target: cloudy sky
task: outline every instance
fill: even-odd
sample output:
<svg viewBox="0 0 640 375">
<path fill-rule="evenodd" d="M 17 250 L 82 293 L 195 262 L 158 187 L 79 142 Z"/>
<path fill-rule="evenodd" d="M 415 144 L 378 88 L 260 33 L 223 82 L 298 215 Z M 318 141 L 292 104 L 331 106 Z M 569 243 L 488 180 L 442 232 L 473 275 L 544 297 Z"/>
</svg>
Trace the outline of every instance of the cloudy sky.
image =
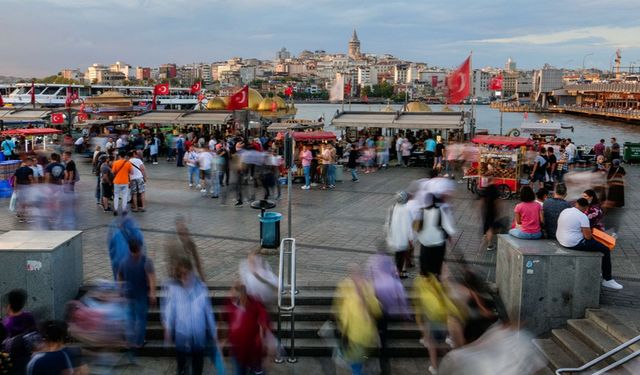
<svg viewBox="0 0 640 375">
<path fill-rule="evenodd" d="M 223 60 L 233 56 L 271 59 L 283 45 L 295 54 L 305 49 L 344 53 L 353 28 L 357 29 L 363 52 L 392 54 L 403 59 L 450 67 L 458 64 L 473 50 L 473 67 L 502 66 L 509 55 L 523 68 L 539 67 L 546 63 L 559 67 L 580 68 L 582 64 L 609 70 L 616 48 L 622 49 L 623 65 L 640 65 L 640 0 L 526 0 L 460 1 L 456 0 L 364 1 L 340 0 L 14 0 L 0 0 L 0 23 L 3 37 L 0 46 L 0 74 L 26 77 L 51 75 L 66 67 L 84 69 L 93 62 L 110 63 L 120 60 L 135 66 L 156 66 L 166 62 L 185 63 Z"/>
</svg>

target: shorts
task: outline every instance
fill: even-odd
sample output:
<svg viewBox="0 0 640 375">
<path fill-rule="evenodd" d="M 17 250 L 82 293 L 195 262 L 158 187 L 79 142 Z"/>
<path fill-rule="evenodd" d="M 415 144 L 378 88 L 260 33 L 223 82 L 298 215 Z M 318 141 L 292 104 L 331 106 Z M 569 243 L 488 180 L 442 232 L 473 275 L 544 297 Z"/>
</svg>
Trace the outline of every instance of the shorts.
<svg viewBox="0 0 640 375">
<path fill-rule="evenodd" d="M 139 178 L 137 179 L 132 179 L 130 182 L 131 194 L 135 194 L 144 193 L 145 191 L 145 184 L 144 179 Z"/>
<path fill-rule="evenodd" d="M 534 174 L 531 180 L 531 182 L 537 182 L 537 181 L 541 182 L 545 182 L 545 173 L 537 173 L 535 174 Z"/>
<path fill-rule="evenodd" d="M 435 165 L 442 165 L 443 157 L 441 156 L 436 156 L 435 159 Z"/>
<path fill-rule="evenodd" d="M 101 182 L 101 185 L 102 197 L 109 199 L 113 198 L 114 193 L 113 186 L 113 185 L 109 183 Z"/>
</svg>

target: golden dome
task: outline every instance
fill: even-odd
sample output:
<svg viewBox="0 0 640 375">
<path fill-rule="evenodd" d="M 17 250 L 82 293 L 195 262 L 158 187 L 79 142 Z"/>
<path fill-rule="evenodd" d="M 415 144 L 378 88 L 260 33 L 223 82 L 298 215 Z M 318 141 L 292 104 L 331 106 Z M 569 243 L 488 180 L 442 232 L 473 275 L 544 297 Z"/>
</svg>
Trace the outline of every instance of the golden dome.
<svg viewBox="0 0 640 375">
<path fill-rule="evenodd" d="M 453 108 L 452 110 L 448 105 L 445 105 L 442 109 L 441 111 L 444 112 L 453 112 Z"/>
<path fill-rule="evenodd" d="M 422 102 L 411 102 L 407 104 L 406 109 L 407 112 L 431 112 L 431 108 L 426 104 Z"/>
<path fill-rule="evenodd" d="M 273 98 L 264 98 L 260 103 L 257 109 L 259 111 L 272 111 L 273 109 L 273 104 L 276 103 L 276 109 L 277 107 L 277 102 L 274 102 Z"/>
<path fill-rule="evenodd" d="M 222 110 L 226 109 L 226 104 L 224 100 L 220 97 L 216 97 L 208 100 L 206 107 L 207 110 Z"/>
<path fill-rule="evenodd" d="M 248 89 L 249 97 L 248 103 L 248 108 L 252 110 L 259 110 L 259 106 L 263 100 L 263 98 L 261 94 L 256 90 L 251 88 Z M 271 110 L 270 107 L 269 110 Z"/>
<path fill-rule="evenodd" d="M 278 96 L 274 96 L 272 99 L 277 103 L 277 108 L 280 109 L 286 109 L 287 107 L 287 105 L 285 101 L 282 97 Z"/>
</svg>

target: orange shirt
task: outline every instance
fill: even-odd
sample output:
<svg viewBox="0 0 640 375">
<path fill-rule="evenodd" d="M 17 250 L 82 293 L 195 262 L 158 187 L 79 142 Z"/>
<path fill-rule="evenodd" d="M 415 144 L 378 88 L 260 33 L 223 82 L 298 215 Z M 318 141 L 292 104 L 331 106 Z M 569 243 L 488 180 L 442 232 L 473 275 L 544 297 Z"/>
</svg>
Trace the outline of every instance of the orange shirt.
<svg viewBox="0 0 640 375">
<path fill-rule="evenodd" d="M 112 168 L 115 177 L 113 181 L 114 185 L 117 184 L 128 185 L 130 180 L 129 177 L 132 168 L 132 164 L 127 160 L 122 159 L 114 162 Z"/>
</svg>

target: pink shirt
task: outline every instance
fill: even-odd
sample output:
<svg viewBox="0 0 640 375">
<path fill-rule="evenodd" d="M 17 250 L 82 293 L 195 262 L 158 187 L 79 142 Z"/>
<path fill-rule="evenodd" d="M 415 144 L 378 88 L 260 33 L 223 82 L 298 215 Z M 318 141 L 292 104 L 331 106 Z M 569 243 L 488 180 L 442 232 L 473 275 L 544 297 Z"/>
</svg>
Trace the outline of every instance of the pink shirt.
<svg viewBox="0 0 640 375">
<path fill-rule="evenodd" d="M 307 150 L 303 151 L 301 153 L 302 166 L 305 167 L 310 166 L 311 164 L 312 159 L 313 159 L 311 151 Z"/>
<path fill-rule="evenodd" d="M 520 214 L 521 222 L 521 230 L 526 233 L 537 233 L 541 231 L 540 214 L 542 207 L 539 203 L 534 201 L 532 202 L 522 202 L 516 205 L 514 212 Z"/>
</svg>

